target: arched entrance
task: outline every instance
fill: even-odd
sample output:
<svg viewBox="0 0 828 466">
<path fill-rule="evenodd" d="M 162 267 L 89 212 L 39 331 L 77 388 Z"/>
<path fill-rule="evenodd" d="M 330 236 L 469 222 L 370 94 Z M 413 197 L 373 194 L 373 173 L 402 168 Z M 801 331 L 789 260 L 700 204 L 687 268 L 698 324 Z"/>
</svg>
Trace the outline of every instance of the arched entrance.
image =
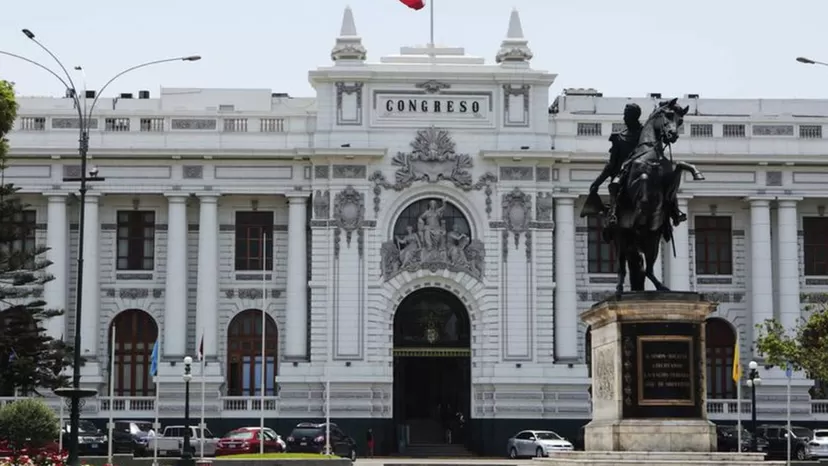
<svg viewBox="0 0 828 466">
<path fill-rule="evenodd" d="M 470 319 L 465 305 L 451 292 L 436 288 L 425 288 L 413 292 L 401 302 L 394 315 L 394 415 L 399 448 L 404 449 L 407 445 L 448 443 L 463 444 L 470 412 L 471 378 Z"/>
<path fill-rule="evenodd" d="M 118 313 L 111 323 L 107 342 L 112 342 L 112 331 L 115 330 L 115 349 L 114 353 L 115 363 L 114 392 L 115 396 L 151 396 L 155 394 L 155 385 L 150 373 L 153 347 L 158 339 L 158 327 L 152 316 L 143 310 L 137 309 L 130 309 Z"/>
<path fill-rule="evenodd" d="M 732 378 L 733 361 L 736 338 L 735 332 L 729 323 L 723 319 L 714 317 L 707 319 L 705 324 L 706 334 L 707 390 L 707 399 L 736 399 L 736 388 Z"/>
</svg>

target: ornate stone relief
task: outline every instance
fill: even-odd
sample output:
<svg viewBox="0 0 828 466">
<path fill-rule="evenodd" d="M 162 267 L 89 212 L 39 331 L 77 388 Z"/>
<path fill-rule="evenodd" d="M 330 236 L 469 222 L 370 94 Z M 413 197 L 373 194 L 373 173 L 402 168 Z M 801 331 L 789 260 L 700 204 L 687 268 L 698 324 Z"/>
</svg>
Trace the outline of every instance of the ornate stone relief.
<svg viewBox="0 0 828 466">
<path fill-rule="evenodd" d="M 328 179 L 329 177 L 329 166 L 327 165 L 318 165 L 314 167 L 314 177 L 317 179 Z"/>
<path fill-rule="evenodd" d="M 171 128 L 174 130 L 217 130 L 217 120 L 213 119 L 200 119 L 195 118 L 191 119 L 171 119 Z"/>
<path fill-rule="evenodd" d="M 188 179 L 203 179 L 203 166 L 199 165 L 188 165 L 183 167 L 183 178 Z"/>
<path fill-rule="evenodd" d="M 529 125 L 530 93 L 530 85 L 513 86 L 509 84 L 503 84 L 504 98 L 504 126 L 525 127 Z M 509 113 L 514 110 L 510 108 L 510 101 L 512 96 L 522 96 L 522 110 L 517 110 L 522 112 L 517 119 Z"/>
<path fill-rule="evenodd" d="M 551 181 L 551 171 L 550 167 L 535 167 L 535 177 L 536 181 L 542 182 Z"/>
<path fill-rule="evenodd" d="M 632 374 L 633 372 L 633 351 L 635 343 L 633 341 L 632 337 L 627 337 L 623 338 L 622 349 L 622 388 L 624 404 L 631 407 L 633 404 L 632 398 L 633 392 L 632 388 L 633 380 Z"/>
<path fill-rule="evenodd" d="M 445 89 L 449 89 L 451 86 L 450 84 L 444 83 L 434 80 L 430 80 L 425 82 L 416 84 L 416 88 L 423 89 L 426 93 L 433 94 L 438 93 Z"/>
<path fill-rule="evenodd" d="M 532 167 L 516 167 L 514 166 L 510 167 L 500 167 L 500 179 L 503 181 L 533 181 L 533 171 Z"/>
<path fill-rule="evenodd" d="M 318 189 L 313 196 L 313 209 L 315 218 L 321 220 L 327 220 L 330 216 L 330 194 L 328 190 L 323 191 Z"/>
<path fill-rule="evenodd" d="M 502 206 L 503 210 L 502 216 L 507 231 L 513 233 L 516 248 L 518 247 L 520 234 L 528 231 L 530 219 L 531 200 L 531 196 L 523 192 L 518 188 L 514 188 L 512 192 L 508 193 L 503 196 Z"/>
<path fill-rule="evenodd" d="M 358 126 L 362 124 L 362 119 L 363 91 L 364 83 L 360 82 L 356 82 L 352 84 L 348 84 L 344 82 L 335 82 L 336 92 L 336 109 L 337 125 L 347 125 Z M 344 112 L 343 101 L 345 95 L 349 96 L 353 94 L 355 96 L 353 114 L 349 115 Z"/>
<path fill-rule="evenodd" d="M 482 278 L 484 271 L 485 248 L 482 241 L 472 239 L 455 226 L 454 231 L 446 231 L 443 213 L 446 206 L 445 200 L 439 206 L 437 201 L 431 201 L 428 209 L 421 214 L 416 225 L 407 225 L 407 233 L 385 242 L 381 245 L 381 265 L 382 275 L 386 281 L 403 271 L 414 271 L 426 268 L 432 272 L 446 269 L 457 272 L 466 272 L 478 279 Z"/>
<path fill-rule="evenodd" d="M 363 165 L 333 165 L 333 178 L 340 179 L 366 179 L 367 167 Z"/>
<path fill-rule="evenodd" d="M 554 199 L 551 192 L 542 192 L 537 194 L 536 205 L 536 213 L 535 217 L 537 222 L 552 222 L 552 215 L 554 204 Z"/>
<path fill-rule="evenodd" d="M 614 360 L 612 348 L 608 347 L 596 349 L 593 367 L 593 376 L 595 380 L 595 385 L 594 398 L 604 400 L 612 400 L 614 387 Z"/>
<path fill-rule="evenodd" d="M 350 246 L 353 232 L 358 230 L 359 249 L 361 254 L 363 245 L 362 243 L 364 238 L 362 231 L 364 220 L 365 207 L 364 202 L 364 194 L 358 192 L 354 187 L 349 185 L 343 190 L 335 196 L 334 204 L 335 240 L 335 255 L 338 256 L 339 252 L 341 235 L 344 230 L 347 244 Z"/>
<path fill-rule="evenodd" d="M 141 299 L 149 297 L 150 290 L 146 288 L 121 288 L 119 291 L 119 297 L 122 299 Z"/>
<path fill-rule="evenodd" d="M 418 131 L 414 139 L 410 144 L 412 152 L 399 152 L 392 158 L 392 165 L 397 167 L 394 183 L 388 182 L 381 171 L 374 172 L 369 179 L 375 184 L 374 193 L 374 211 L 378 213 L 380 209 L 381 195 L 382 189 L 390 189 L 400 191 L 419 181 L 433 183 L 444 181 L 451 182 L 456 187 L 465 191 L 479 190 L 485 188 L 487 214 L 491 214 L 491 202 L 492 186 L 498 179 L 493 173 L 485 173 L 475 184 L 471 175 L 472 159 L 468 154 L 460 154 L 456 152 L 454 143 L 448 131 L 432 127 Z"/>
</svg>

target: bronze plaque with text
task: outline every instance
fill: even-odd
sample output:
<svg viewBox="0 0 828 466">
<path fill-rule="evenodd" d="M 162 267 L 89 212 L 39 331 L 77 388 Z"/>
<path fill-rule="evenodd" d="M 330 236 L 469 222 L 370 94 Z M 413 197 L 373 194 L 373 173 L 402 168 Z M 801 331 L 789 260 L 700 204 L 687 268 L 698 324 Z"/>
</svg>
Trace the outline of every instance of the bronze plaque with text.
<svg viewBox="0 0 828 466">
<path fill-rule="evenodd" d="M 638 406 L 694 406 L 696 403 L 694 351 L 694 344 L 692 336 L 676 335 L 651 335 L 637 337 L 638 374 Z"/>
</svg>

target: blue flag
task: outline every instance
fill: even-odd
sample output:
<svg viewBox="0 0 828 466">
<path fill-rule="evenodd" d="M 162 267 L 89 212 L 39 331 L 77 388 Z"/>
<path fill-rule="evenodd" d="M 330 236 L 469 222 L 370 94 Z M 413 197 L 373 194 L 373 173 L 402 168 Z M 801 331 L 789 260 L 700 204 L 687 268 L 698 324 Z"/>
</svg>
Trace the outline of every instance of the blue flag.
<svg viewBox="0 0 828 466">
<path fill-rule="evenodd" d="M 155 341 L 151 355 L 151 362 L 150 373 L 153 377 L 157 376 L 158 367 L 159 349 L 159 345 L 158 340 Z"/>
<path fill-rule="evenodd" d="M 18 356 L 14 348 L 11 348 L 11 351 L 8 359 L 9 363 L 12 363 L 18 359 Z"/>
</svg>

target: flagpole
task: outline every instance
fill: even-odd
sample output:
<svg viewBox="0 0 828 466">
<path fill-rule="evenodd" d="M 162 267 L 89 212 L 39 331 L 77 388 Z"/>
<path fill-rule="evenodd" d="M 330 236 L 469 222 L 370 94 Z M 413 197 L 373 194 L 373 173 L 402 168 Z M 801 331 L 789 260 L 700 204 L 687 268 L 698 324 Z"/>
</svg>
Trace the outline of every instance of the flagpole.
<svg viewBox="0 0 828 466">
<path fill-rule="evenodd" d="M 200 450 L 200 455 L 202 460 L 204 459 L 205 435 L 205 430 L 206 426 L 205 419 L 205 397 L 206 387 L 205 364 L 206 359 L 203 353 L 203 346 L 200 346 L 199 353 L 201 368 L 201 410 L 200 429 L 201 433 Z M 204 329 L 202 329 L 202 336 L 201 345 L 203 345 Z"/>
<path fill-rule="evenodd" d="M 429 48 L 433 49 L 435 47 L 434 34 L 434 0 L 429 0 L 430 20 L 430 35 Z"/>
<path fill-rule="evenodd" d="M 63 453 L 63 435 L 65 428 L 65 414 L 64 412 L 66 399 L 62 398 L 60 400 L 59 420 L 61 429 L 61 434 L 59 438 L 59 453 L 62 457 Z"/>
<path fill-rule="evenodd" d="M 116 327 L 112 325 L 112 331 L 110 355 L 109 386 L 109 406 L 108 431 L 108 464 L 113 464 L 113 454 L 114 412 L 114 395 L 115 373 L 115 358 L 116 336 Z"/>
<path fill-rule="evenodd" d="M 260 430 L 259 434 L 261 438 L 259 443 L 260 447 L 260 454 L 264 454 L 265 401 L 267 380 L 266 382 L 266 373 L 267 361 L 266 357 L 267 299 L 266 262 L 267 255 L 266 254 L 267 232 L 263 230 L 262 237 L 262 319 L 261 325 L 262 327 L 261 336 L 262 334 L 261 345 L 261 381 L 260 404 Z"/>
<path fill-rule="evenodd" d="M 156 344 L 158 345 L 158 351 L 156 354 L 154 381 L 155 382 L 154 419 L 153 428 L 154 432 L 153 445 L 153 466 L 158 466 L 158 442 L 157 438 L 159 437 L 160 429 L 160 378 L 158 375 L 158 366 L 160 358 L 160 353 L 162 350 L 162 335 L 160 331 L 157 336 Z"/>
<path fill-rule="evenodd" d="M 740 345 L 740 338 L 737 334 L 734 356 L 734 364 L 737 368 L 737 377 L 733 377 L 736 386 L 737 396 L 737 451 L 741 452 L 742 446 L 742 434 L 741 411 L 741 377 L 742 373 L 741 368 Z"/>
</svg>

